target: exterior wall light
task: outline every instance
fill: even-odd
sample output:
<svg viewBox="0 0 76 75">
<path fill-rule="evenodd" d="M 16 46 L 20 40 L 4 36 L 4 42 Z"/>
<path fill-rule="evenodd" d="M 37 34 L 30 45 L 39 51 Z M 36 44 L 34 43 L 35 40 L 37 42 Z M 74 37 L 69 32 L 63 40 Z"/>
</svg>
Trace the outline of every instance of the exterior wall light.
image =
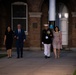
<svg viewBox="0 0 76 75">
<path fill-rule="evenodd" d="M 67 18 L 68 18 L 68 13 L 64 13 L 64 17 Z"/>
<path fill-rule="evenodd" d="M 59 13 L 59 18 L 61 18 L 61 13 Z"/>
</svg>

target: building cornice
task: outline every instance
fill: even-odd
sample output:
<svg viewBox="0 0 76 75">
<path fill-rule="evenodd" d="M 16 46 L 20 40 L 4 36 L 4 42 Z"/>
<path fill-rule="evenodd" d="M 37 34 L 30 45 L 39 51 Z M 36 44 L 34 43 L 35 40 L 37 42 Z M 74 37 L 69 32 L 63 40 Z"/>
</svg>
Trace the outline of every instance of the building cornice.
<svg viewBox="0 0 76 75">
<path fill-rule="evenodd" d="M 41 17 L 42 13 L 40 12 L 29 12 L 29 16 L 32 17 Z"/>
</svg>

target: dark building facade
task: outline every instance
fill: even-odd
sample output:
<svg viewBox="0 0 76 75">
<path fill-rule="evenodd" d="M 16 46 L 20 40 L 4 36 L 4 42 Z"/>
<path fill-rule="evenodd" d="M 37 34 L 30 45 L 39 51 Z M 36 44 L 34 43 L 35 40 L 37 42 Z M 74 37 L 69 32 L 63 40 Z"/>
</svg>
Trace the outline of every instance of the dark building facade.
<svg viewBox="0 0 76 75">
<path fill-rule="evenodd" d="M 6 27 L 9 25 L 11 26 L 14 31 L 16 29 L 16 25 L 19 23 L 21 23 L 22 27 L 22 29 L 23 27 L 27 36 L 25 44 L 26 49 L 27 48 L 40 48 L 42 47 L 41 40 L 41 33 L 43 28 L 43 24 L 48 23 L 48 19 L 49 13 L 48 15 L 49 7 L 49 0 L 0 0 L 0 48 L 1 48 L 5 47 L 3 45 L 3 39 Z M 75 48 L 76 46 L 76 3 L 75 5 L 76 1 L 76 0 L 56 0 L 56 13 L 60 12 L 59 10 L 62 8 L 59 8 L 63 5 L 65 5 L 67 8 L 69 16 L 68 17 L 68 37 L 67 41 L 68 41 L 67 47 L 72 48 L 72 47 Z M 15 47 L 15 39 L 14 42 L 13 47 Z M 60 23 L 56 21 L 57 25 L 58 24 Z"/>
</svg>

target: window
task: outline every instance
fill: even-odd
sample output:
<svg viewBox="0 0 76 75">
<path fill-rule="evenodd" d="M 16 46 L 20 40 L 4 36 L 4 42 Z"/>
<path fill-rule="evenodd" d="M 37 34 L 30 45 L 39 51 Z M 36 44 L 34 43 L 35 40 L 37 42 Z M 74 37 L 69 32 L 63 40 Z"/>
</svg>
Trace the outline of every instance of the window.
<svg viewBox="0 0 76 75">
<path fill-rule="evenodd" d="M 28 7 L 26 3 L 20 2 L 16 2 L 12 4 L 11 7 L 11 25 L 13 26 L 11 26 L 14 31 L 17 27 L 17 24 L 21 24 L 22 28 L 26 31 L 28 32 Z"/>
</svg>

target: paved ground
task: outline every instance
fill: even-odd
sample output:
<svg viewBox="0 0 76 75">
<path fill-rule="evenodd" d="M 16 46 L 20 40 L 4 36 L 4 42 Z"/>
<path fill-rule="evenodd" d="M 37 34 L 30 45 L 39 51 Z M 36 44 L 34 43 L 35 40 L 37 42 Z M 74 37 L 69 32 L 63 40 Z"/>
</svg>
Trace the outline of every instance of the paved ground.
<svg viewBox="0 0 76 75">
<path fill-rule="evenodd" d="M 0 60 L 0 75 L 73 75 L 73 73 L 76 68 L 76 52 L 75 50 L 73 51 L 61 51 L 61 58 L 59 59 L 54 59 L 54 56 L 52 52 L 51 54 L 51 58 L 45 59 L 43 53 L 43 51 L 24 51 L 24 58 L 17 59 L 16 56 L 16 52 L 13 52 L 13 54 L 12 58 L 8 59 L 6 58 L 8 57 L 2 58 Z"/>
</svg>

